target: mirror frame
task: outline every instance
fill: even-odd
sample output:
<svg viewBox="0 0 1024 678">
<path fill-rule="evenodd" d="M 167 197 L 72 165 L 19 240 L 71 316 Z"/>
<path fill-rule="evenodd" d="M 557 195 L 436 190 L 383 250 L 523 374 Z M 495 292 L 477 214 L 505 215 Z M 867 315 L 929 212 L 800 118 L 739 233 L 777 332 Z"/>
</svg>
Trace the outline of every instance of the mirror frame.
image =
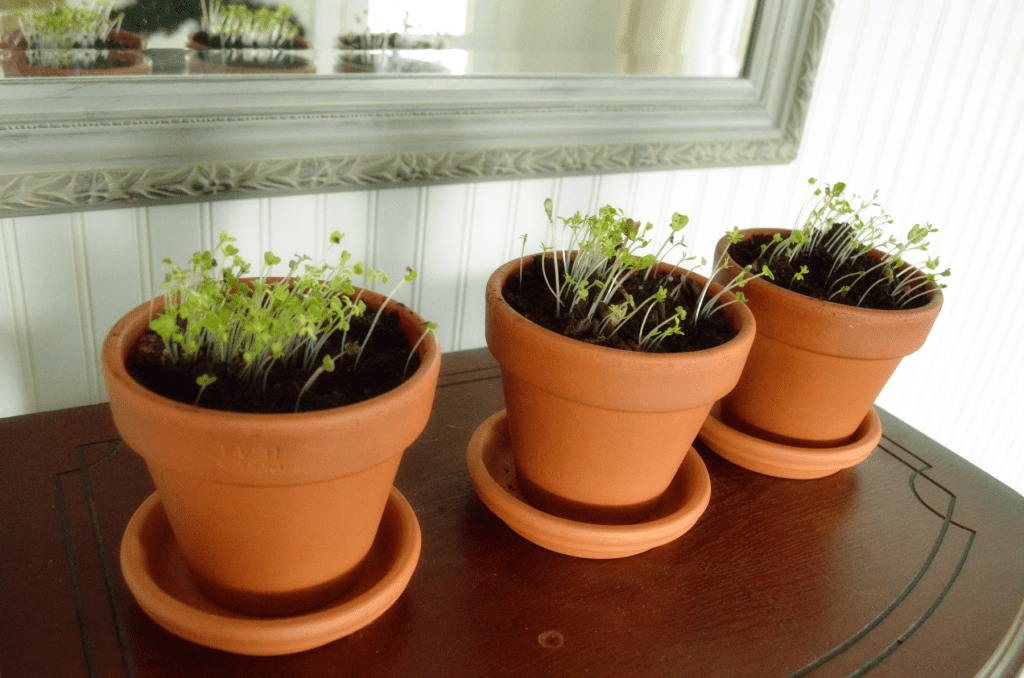
<svg viewBox="0 0 1024 678">
<path fill-rule="evenodd" d="M 667 76 L 428 76 L 424 75 L 242 76 L 166 76 L 143 78 L 0 79 L 0 218 L 91 209 L 443 183 L 705 167 L 787 163 L 796 157 L 834 0 L 761 0 L 742 78 L 698 78 Z"/>
</svg>

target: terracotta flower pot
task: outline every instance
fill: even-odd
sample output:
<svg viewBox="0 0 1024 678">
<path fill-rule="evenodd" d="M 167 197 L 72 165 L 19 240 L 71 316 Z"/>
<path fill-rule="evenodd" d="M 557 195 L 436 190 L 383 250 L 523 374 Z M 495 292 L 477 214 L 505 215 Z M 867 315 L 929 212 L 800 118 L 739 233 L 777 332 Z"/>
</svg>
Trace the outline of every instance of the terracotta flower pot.
<svg viewBox="0 0 1024 678">
<path fill-rule="evenodd" d="M 117 41 L 124 49 L 110 50 L 110 56 L 127 63 L 122 67 L 81 69 L 77 68 L 56 68 L 29 64 L 25 50 L 25 40 L 18 29 L 4 35 L 0 40 L 0 54 L 2 58 L 5 77 L 123 76 L 138 75 L 147 75 L 151 73 L 152 61 L 140 51 L 145 49 L 145 42 L 140 36 L 124 31 L 111 31 L 107 39 Z"/>
<path fill-rule="evenodd" d="M 198 33 L 189 36 L 187 40 L 187 49 L 214 55 L 206 58 L 197 54 L 189 55 L 188 62 L 189 73 L 196 74 L 255 74 L 259 73 L 268 74 L 297 74 L 316 73 L 316 65 L 303 57 L 304 65 L 285 68 L 240 66 L 232 63 L 228 56 L 229 50 L 211 47 L 197 39 Z M 305 52 L 304 56 L 313 57 L 307 41 L 302 38 L 296 37 L 293 42 L 297 45 L 297 50 L 287 50 L 291 55 L 300 56 L 301 50 Z"/>
<path fill-rule="evenodd" d="M 713 403 L 733 388 L 739 376 L 755 334 L 754 318 L 742 304 L 733 304 L 722 311 L 739 334 L 727 343 L 711 349 L 688 353 L 655 354 L 631 352 L 587 344 L 542 328 L 520 315 L 504 300 L 502 292 L 507 279 L 520 270 L 518 258 L 500 267 L 491 277 L 486 288 L 486 337 L 489 348 L 500 364 L 513 456 L 520 489 L 537 508 L 561 517 L 601 524 L 632 523 L 642 519 L 654 508 L 676 474 Z M 701 285 L 705 278 L 694 276 Z"/>
<path fill-rule="evenodd" d="M 152 476 L 171 527 L 195 583 L 211 600 L 231 609 L 250 614 L 292 614 L 335 600 L 354 582 L 375 537 L 402 454 L 422 431 L 429 417 L 440 364 L 440 348 L 431 334 L 417 347 L 422 364 L 402 385 L 380 396 L 350 406 L 293 414 L 245 414 L 200 408 L 170 400 L 145 389 L 129 375 L 124 364 L 150 322 L 150 305 L 145 303 L 121 319 L 110 332 L 103 347 L 103 369 L 115 423 L 125 442 L 143 457 Z M 422 320 L 408 308 L 393 302 L 390 306 L 400 314 L 400 327 L 413 345 L 423 330 Z M 376 309 L 385 297 L 367 291 L 363 297 L 369 309 Z M 155 303 L 155 312 L 162 310 L 162 297 Z"/>
<path fill-rule="evenodd" d="M 748 283 L 744 290 L 748 306 L 757 321 L 757 335 L 737 387 L 722 400 L 722 413 L 729 424 L 751 435 L 780 443 L 813 447 L 833 447 L 847 444 L 865 419 L 876 398 L 903 357 L 921 348 L 942 306 L 942 295 L 938 286 L 929 282 L 930 298 L 925 307 L 895 311 L 860 308 L 819 300 L 791 291 L 759 278 Z M 749 229 L 741 231 L 746 240 L 757 234 L 790 233 L 779 229 Z M 719 274 L 719 281 L 733 279 L 741 268 L 730 259 L 730 267 Z M 716 262 L 730 242 L 727 236 L 718 242 L 715 253 Z"/>
</svg>

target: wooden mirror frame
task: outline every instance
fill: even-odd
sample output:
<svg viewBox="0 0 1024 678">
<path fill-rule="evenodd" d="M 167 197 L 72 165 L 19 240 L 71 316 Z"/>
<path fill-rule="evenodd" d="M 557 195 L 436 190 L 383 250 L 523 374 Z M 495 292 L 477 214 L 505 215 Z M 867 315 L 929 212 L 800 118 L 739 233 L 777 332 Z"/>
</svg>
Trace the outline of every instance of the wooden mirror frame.
<svg viewBox="0 0 1024 678">
<path fill-rule="evenodd" d="M 701 78 L 662 76 L 479 76 L 375 75 L 85 77 L 0 80 L 0 217 L 193 201 L 428 184 L 703 167 L 786 163 L 795 159 L 834 0 L 761 0 L 742 78 Z"/>
</svg>

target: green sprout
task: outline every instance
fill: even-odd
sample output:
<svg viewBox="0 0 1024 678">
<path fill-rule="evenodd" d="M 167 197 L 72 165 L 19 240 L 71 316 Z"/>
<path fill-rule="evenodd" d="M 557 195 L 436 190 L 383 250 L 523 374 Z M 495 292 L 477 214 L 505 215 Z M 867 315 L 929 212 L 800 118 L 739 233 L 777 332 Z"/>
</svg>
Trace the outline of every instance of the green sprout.
<svg viewBox="0 0 1024 678">
<path fill-rule="evenodd" d="M 47 10 L 36 10 L 14 14 L 25 42 L 26 59 L 30 65 L 54 68 L 90 68 L 98 61 L 105 59 L 110 55 L 105 46 L 111 33 L 119 31 L 124 17 L 124 13 L 113 15 L 113 0 L 96 0 L 88 6 L 76 7 L 58 4 Z"/>
<path fill-rule="evenodd" d="M 201 359 L 222 365 L 254 389 L 265 390 L 270 373 L 277 364 L 313 373 L 296 399 L 296 412 L 302 397 L 321 372 L 334 370 L 346 356 L 352 356 L 355 369 L 381 316 L 397 290 L 417 277 L 412 269 L 380 305 L 361 344 L 345 341 L 353 318 L 363 316 L 366 306 L 362 298 L 366 286 L 357 292 L 352 277 L 362 275 L 369 281 L 388 278 L 383 271 L 364 269 L 361 263 L 349 264 L 351 253 L 342 250 L 335 263 L 326 263 L 329 252 L 343 237 L 339 231 L 333 232 L 321 262 L 314 266 L 308 256 L 298 255 L 288 263 L 288 273 L 276 284 L 266 280 L 271 268 L 283 260 L 268 251 L 258 277 L 243 281 L 251 266 L 241 258 L 232 238 L 223 232 L 214 250 L 194 253 L 188 267 L 180 268 L 165 260 L 171 269 L 163 284 L 164 310 L 153 318 L 148 326 L 164 341 L 165 359 L 174 364 L 192 364 Z M 342 332 L 342 354 L 321 356 L 327 340 L 337 332 Z M 216 378 L 205 374 L 196 380 L 201 390 L 195 402 Z"/>
<path fill-rule="evenodd" d="M 611 206 L 602 207 L 596 215 L 583 216 L 578 212 L 570 218 L 561 218 L 561 229 L 556 228 L 552 200 L 546 199 L 544 206 L 551 228 L 551 246 L 541 243 L 541 251 L 550 262 L 554 273 L 549 277 L 547 265 L 540 267 L 544 282 L 554 299 L 556 317 L 571 316 L 582 308 L 582 323 L 594 327 L 602 338 L 611 339 L 634 316 L 641 322 L 636 350 L 656 352 L 667 337 L 684 333 L 683 326 L 693 327 L 734 301 L 721 303 L 722 296 L 757 277 L 771 274 L 765 265 L 763 272 L 750 276 L 751 266 L 716 294 L 710 297 L 711 280 L 719 270 L 725 268 L 726 256 L 722 257 L 698 293 L 695 307 L 688 310 L 675 303 L 681 296 L 685 284 L 696 286 L 689 273 L 679 276 L 670 274 L 660 278 L 658 290 L 639 302 L 624 292 L 623 285 L 633 276 L 642 276 L 644 280 L 657 275 L 658 264 L 679 247 L 677 267 L 696 258 L 686 256 L 682 232 L 690 218 L 677 212 L 672 215 L 668 237 L 655 254 L 644 254 L 640 251 L 651 243 L 644 235 L 654 228 L 650 223 L 644 224 L 625 217 L 621 211 Z M 675 308 L 674 314 L 667 311 L 668 303 Z M 564 248 L 558 245 L 560 236 L 565 243 Z"/>
<path fill-rule="evenodd" d="M 825 278 L 828 299 L 859 293 L 855 305 L 861 305 L 875 286 L 885 285 L 898 307 L 902 308 L 912 301 L 928 294 L 926 286 L 930 281 L 944 288 L 936 279 L 950 275 L 950 270 L 935 272 L 940 263 L 937 256 L 916 269 L 905 261 L 906 254 L 913 252 L 926 252 L 929 245 L 928 236 L 938 231 L 929 224 L 914 224 L 903 243 L 893 236 L 886 237 L 884 227 L 894 223 L 876 201 L 878 190 L 866 201 L 854 196 L 849 199 L 845 196 L 846 183 L 837 183 L 814 189 L 810 198 L 818 197 L 806 217 L 798 217 L 797 226 L 787 238 L 775 233 L 767 265 L 781 257 L 792 261 L 800 254 L 809 255 L 820 252 L 831 258 L 833 263 Z M 836 276 L 838 270 L 877 249 L 883 253 L 869 268 Z M 857 285 L 875 270 L 881 274 L 869 285 Z M 805 265 L 792 278 L 802 280 L 809 271 Z M 816 186 L 817 180 L 813 177 L 808 180 L 809 186 Z M 913 273 L 922 268 L 927 270 L 921 276 Z M 762 247 L 762 256 L 768 248 L 767 244 Z"/>
<path fill-rule="evenodd" d="M 220 42 L 219 48 L 226 51 L 226 59 L 250 60 L 265 64 L 290 60 L 294 56 L 288 51 L 298 49 L 295 40 L 301 31 L 291 16 L 291 7 L 283 6 L 274 10 L 264 7 L 253 9 L 241 4 L 226 3 L 221 0 L 200 0 L 202 15 L 200 23 L 201 30 L 211 39 Z"/>
</svg>

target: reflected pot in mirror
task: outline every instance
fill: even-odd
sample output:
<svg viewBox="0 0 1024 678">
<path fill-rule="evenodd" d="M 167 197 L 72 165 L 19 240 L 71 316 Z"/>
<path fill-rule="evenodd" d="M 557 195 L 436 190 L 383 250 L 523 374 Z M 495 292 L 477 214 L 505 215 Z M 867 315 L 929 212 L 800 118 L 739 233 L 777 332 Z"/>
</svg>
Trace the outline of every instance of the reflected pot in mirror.
<svg viewBox="0 0 1024 678">
<path fill-rule="evenodd" d="M 294 48 L 287 49 L 247 47 L 237 48 L 222 48 L 218 39 L 210 40 L 203 31 L 190 35 L 186 46 L 190 51 L 188 55 L 188 73 L 193 74 L 311 74 L 316 73 L 316 67 L 313 61 L 313 51 L 303 38 L 294 38 Z"/>
<path fill-rule="evenodd" d="M 152 307 L 146 302 L 121 319 L 110 332 L 103 347 L 102 364 L 115 425 L 124 441 L 145 460 L 192 579 L 209 599 L 229 609 L 249 614 L 289 615 L 316 607 L 340 597 L 355 581 L 377 532 L 402 455 L 423 430 L 430 414 L 440 363 L 440 348 L 432 332 L 417 345 L 421 366 L 398 387 L 368 400 L 346 406 L 292 414 L 250 414 L 202 408 L 168 399 L 143 387 L 130 374 L 125 365 L 148 326 Z M 390 308 L 399 315 L 399 327 L 412 347 L 422 334 L 423 320 L 407 307 L 391 301 Z M 385 297 L 367 291 L 362 296 L 371 310 L 379 307 Z M 157 298 L 151 312 L 162 311 L 163 297 Z"/>
<path fill-rule="evenodd" d="M 727 393 L 737 382 L 755 334 L 754 318 L 743 304 L 731 304 L 721 311 L 738 334 L 726 343 L 704 350 L 679 353 L 644 353 L 593 345 L 541 327 L 514 310 L 504 298 L 505 282 L 520 270 L 519 258 L 500 267 L 489 279 L 486 290 L 486 338 L 489 349 L 500 364 L 510 438 L 519 488 L 536 508 L 559 517 L 595 524 L 631 524 L 644 519 L 656 506 L 677 473 L 713 403 Z M 691 276 L 701 285 L 705 279 L 695 274 Z M 674 270 L 663 263 L 661 271 Z"/>
<path fill-rule="evenodd" d="M 145 49 L 145 42 L 140 36 L 124 31 L 110 31 L 105 49 L 84 48 L 37 50 L 26 50 L 26 42 L 19 29 L 0 36 L 0 59 L 5 77 L 128 76 L 151 74 L 151 60 L 141 51 Z"/>
<path fill-rule="evenodd" d="M 747 434 L 776 443 L 809 447 L 837 447 L 849 443 L 902 358 L 918 350 L 924 343 L 943 303 L 939 286 L 929 282 L 930 299 L 924 306 L 908 310 L 883 310 L 855 307 L 811 298 L 759 278 L 749 281 L 744 288 L 747 304 L 757 321 L 757 333 L 739 383 L 722 401 L 722 414 L 726 423 Z M 727 267 L 715 277 L 720 282 L 733 279 L 742 268 L 730 258 Z M 745 241 L 758 234 L 790 233 L 782 229 L 748 229 L 740 231 Z M 719 241 L 714 254 L 717 262 L 731 242 L 727 235 Z"/>
</svg>

